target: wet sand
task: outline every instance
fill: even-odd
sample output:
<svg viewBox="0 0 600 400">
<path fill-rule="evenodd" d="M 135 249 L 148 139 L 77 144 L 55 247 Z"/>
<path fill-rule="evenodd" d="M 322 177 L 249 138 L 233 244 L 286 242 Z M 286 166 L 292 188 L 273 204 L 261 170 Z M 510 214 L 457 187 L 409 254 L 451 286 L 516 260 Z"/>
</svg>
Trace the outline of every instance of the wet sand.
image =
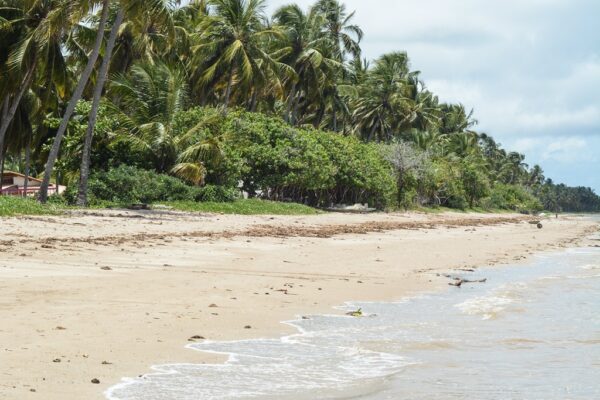
<svg viewBox="0 0 600 400">
<path fill-rule="evenodd" d="M 437 275 L 447 271 L 522 260 L 534 252 L 575 245 L 597 226 L 576 216 L 545 220 L 542 231 L 528 223 L 530 217 L 507 214 L 380 214 L 362 215 L 326 214 L 315 216 L 232 216 L 158 212 L 102 211 L 54 217 L 28 217 L 0 219 L 0 399 L 103 399 L 102 391 L 124 377 L 148 373 L 150 365 L 177 362 L 219 362 L 218 357 L 187 350 L 184 346 L 193 335 L 217 340 L 275 336 L 290 332 L 291 328 L 278 322 L 298 315 L 331 311 L 331 307 L 347 300 L 391 300 L 448 285 L 448 279 Z"/>
</svg>

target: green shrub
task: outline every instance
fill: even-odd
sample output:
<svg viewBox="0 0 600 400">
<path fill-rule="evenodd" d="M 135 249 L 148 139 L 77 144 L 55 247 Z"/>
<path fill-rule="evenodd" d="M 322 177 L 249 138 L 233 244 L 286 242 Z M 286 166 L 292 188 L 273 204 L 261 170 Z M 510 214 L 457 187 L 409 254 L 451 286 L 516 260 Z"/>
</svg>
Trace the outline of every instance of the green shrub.
<svg viewBox="0 0 600 400">
<path fill-rule="evenodd" d="M 433 204 L 456 209 L 466 209 L 468 205 L 464 187 L 461 178 L 461 170 L 459 166 L 454 163 L 441 159 L 443 160 L 436 160 L 428 177 L 433 182 L 428 185 L 424 185 L 429 187 L 428 191 L 433 198 Z"/>
<path fill-rule="evenodd" d="M 223 159 L 218 165 L 207 165 L 207 183 L 235 187 L 240 181 L 243 189 L 251 196 L 258 196 L 271 200 L 286 200 L 317 206 L 327 206 L 333 203 L 368 203 L 379 208 L 386 208 L 393 200 L 395 184 L 388 162 L 381 155 L 377 145 L 363 143 L 355 137 L 346 137 L 336 133 L 290 127 L 282 119 L 236 110 L 224 114 L 211 108 L 193 108 L 179 114 L 176 118 L 176 129 L 185 132 L 195 127 L 201 127 L 202 134 L 219 139 L 224 155 Z"/>
<path fill-rule="evenodd" d="M 461 179 L 466 199 L 470 207 L 472 208 L 480 202 L 478 201 L 488 195 L 490 187 L 488 179 L 485 174 L 481 171 L 481 167 L 475 164 L 473 164 L 465 160 L 462 164 L 462 168 Z"/>
<path fill-rule="evenodd" d="M 152 171 L 139 169 L 135 167 L 123 165 L 108 171 L 96 172 L 90 178 L 88 186 L 88 194 L 90 205 L 95 205 L 105 202 L 109 202 L 121 204 L 134 203 L 150 203 L 162 201 L 231 201 L 235 199 L 234 190 L 212 186 L 203 188 L 190 186 L 179 179 Z M 65 192 L 65 197 L 70 204 L 75 202 L 77 186 L 73 185 Z"/>
<path fill-rule="evenodd" d="M 503 209 L 517 211 L 539 211 L 543 209 L 541 202 L 536 197 L 521 186 L 505 184 L 496 184 L 491 190 L 489 196 L 482 201 L 482 206 L 487 209 Z"/>
<path fill-rule="evenodd" d="M 229 188 L 222 186 L 211 185 L 207 185 L 203 187 L 195 188 L 194 199 L 199 202 L 216 202 L 220 203 L 225 202 L 232 202 L 241 197 L 238 189 L 233 188 Z"/>
<path fill-rule="evenodd" d="M 93 173 L 88 184 L 88 197 L 90 205 L 96 205 L 106 202 L 123 204 L 130 203 L 152 203 L 158 201 L 193 200 L 196 194 L 196 188 L 190 186 L 178 179 L 167 175 L 158 174 L 153 171 L 144 170 L 129 166 L 124 165 L 109 170 Z M 77 185 L 71 185 L 64 195 L 68 202 L 74 204 L 77 194 Z"/>
</svg>

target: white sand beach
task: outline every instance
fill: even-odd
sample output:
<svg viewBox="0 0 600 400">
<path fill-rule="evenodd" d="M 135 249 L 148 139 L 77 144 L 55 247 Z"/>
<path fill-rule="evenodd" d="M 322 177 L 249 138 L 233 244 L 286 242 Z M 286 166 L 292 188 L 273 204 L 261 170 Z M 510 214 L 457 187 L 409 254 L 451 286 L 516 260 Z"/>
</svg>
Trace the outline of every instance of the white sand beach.
<svg viewBox="0 0 600 400">
<path fill-rule="evenodd" d="M 531 217 L 513 214 L 418 213 L 353 215 L 327 214 L 312 216 L 242 216 L 208 215 L 167 212 L 112 211 L 76 212 L 66 216 L 3 218 L 0 223 L 0 399 L 103 399 L 103 391 L 124 377 L 148 373 L 150 365 L 174 362 L 206 363 L 220 361 L 218 357 L 183 348 L 193 335 L 215 340 L 278 336 L 292 329 L 279 321 L 305 314 L 333 311 L 332 307 L 348 300 L 392 300 L 416 293 L 447 287 L 448 279 L 437 275 L 445 271 L 518 262 L 539 251 L 576 245 L 598 226 L 575 215 L 544 220 L 542 230 L 529 223 Z"/>
</svg>

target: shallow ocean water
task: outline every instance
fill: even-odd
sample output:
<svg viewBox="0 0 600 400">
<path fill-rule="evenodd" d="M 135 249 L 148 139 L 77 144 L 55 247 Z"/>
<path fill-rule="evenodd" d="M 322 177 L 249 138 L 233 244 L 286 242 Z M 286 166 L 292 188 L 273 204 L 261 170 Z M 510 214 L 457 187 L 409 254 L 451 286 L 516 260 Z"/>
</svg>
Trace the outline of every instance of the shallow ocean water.
<svg viewBox="0 0 600 400">
<path fill-rule="evenodd" d="M 127 380 L 107 391 L 108 399 L 144 400 L 315 399 L 414 400 L 487 399 L 583 400 L 600 399 L 600 248 L 591 247 L 539 254 L 527 265 L 483 269 L 464 275 L 470 279 L 487 278 L 486 284 L 468 284 L 462 287 L 391 303 L 349 303 L 342 308 L 352 310 L 361 307 L 366 316 L 359 318 L 331 315 L 319 315 L 287 322 L 298 329 L 298 333 L 278 339 L 196 343 L 188 346 L 193 349 L 228 354 L 230 360 L 224 365 L 197 365 L 183 364 L 155 366 L 155 373 Z"/>
</svg>

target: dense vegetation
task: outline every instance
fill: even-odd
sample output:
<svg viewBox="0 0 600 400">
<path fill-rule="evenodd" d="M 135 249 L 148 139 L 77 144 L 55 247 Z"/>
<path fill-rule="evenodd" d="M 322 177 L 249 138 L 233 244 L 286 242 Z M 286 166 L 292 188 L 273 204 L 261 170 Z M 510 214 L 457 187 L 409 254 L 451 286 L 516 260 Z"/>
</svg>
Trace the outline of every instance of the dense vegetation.
<svg viewBox="0 0 600 400">
<path fill-rule="evenodd" d="M 589 188 L 569 188 L 546 179 L 540 166 L 528 167 L 522 154 L 506 151 L 487 134 L 475 131 L 477 120 L 462 105 L 441 103 L 427 88 L 418 71 L 411 70 L 408 56 L 402 52 L 387 54 L 370 63 L 361 58 L 362 29 L 352 23 L 353 15 L 337 0 L 319 0 L 306 11 L 293 4 L 282 8 L 269 18 L 264 14 L 265 0 L 222 0 L 192 1 L 184 6 L 169 0 L 78 1 L 74 0 L 0 0 L 0 166 L 44 178 L 40 201 L 47 202 L 47 186 L 51 178 L 69 186 L 65 199 L 79 205 L 111 203 L 174 201 L 192 208 L 194 202 L 235 202 L 244 191 L 250 197 L 297 202 L 315 206 L 361 202 L 384 208 L 423 206 L 525 210 L 600 211 L 600 198 Z"/>
</svg>

